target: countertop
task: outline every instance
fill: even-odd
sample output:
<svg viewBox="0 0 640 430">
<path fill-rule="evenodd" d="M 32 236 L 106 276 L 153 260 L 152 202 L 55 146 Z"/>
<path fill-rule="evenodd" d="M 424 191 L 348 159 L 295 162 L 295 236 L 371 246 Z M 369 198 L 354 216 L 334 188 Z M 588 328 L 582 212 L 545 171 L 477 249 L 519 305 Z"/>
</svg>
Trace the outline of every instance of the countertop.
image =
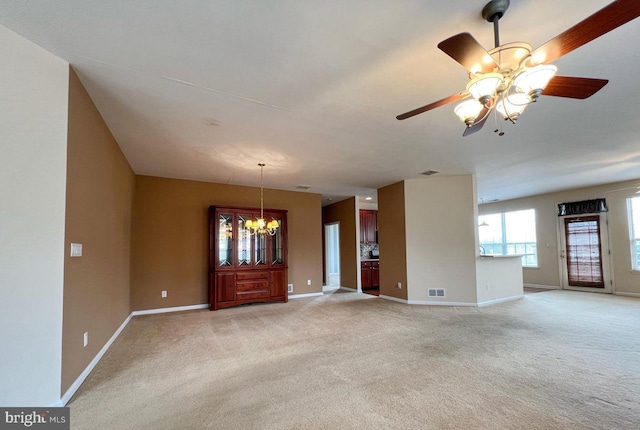
<svg viewBox="0 0 640 430">
<path fill-rule="evenodd" d="M 361 262 L 368 262 L 379 261 L 379 258 L 375 258 L 377 259 L 361 259 Z"/>
<path fill-rule="evenodd" d="M 521 255 L 500 255 L 484 254 L 480 254 L 479 257 L 490 258 L 520 258 L 523 256 Z"/>
</svg>

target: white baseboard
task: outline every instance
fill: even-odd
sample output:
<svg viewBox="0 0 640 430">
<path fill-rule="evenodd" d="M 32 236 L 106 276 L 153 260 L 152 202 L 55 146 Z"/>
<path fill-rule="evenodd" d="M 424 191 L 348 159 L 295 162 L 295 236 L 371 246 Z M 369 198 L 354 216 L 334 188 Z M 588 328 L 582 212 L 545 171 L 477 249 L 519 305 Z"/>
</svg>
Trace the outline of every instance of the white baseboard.
<svg viewBox="0 0 640 430">
<path fill-rule="evenodd" d="M 558 286 L 553 286 L 537 284 L 524 283 L 524 287 L 538 288 L 543 289 L 560 289 L 560 287 Z"/>
<path fill-rule="evenodd" d="M 353 292 L 357 292 L 359 290 L 355 289 L 348 287 L 340 286 L 340 289 Z"/>
<path fill-rule="evenodd" d="M 388 300 L 395 301 L 401 303 L 412 305 L 428 305 L 451 306 L 464 306 L 468 307 L 479 306 L 475 303 L 455 302 L 427 301 L 409 300 L 398 298 L 391 296 L 381 295 L 378 297 Z"/>
<path fill-rule="evenodd" d="M 425 301 L 409 300 L 407 304 L 422 305 L 440 306 L 465 307 L 475 307 L 479 305 L 477 303 L 457 302 L 432 301 Z"/>
<path fill-rule="evenodd" d="M 163 313 L 184 311 L 202 309 L 209 308 L 209 304 L 200 304 L 196 305 L 180 306 L 177 307 L 161 308 L 144 310 L 134 311 L 130 314 L 133 316 L 145 315 Z"/>
<path fill-rule="evenodd" d="M 112 344 L 131 320 L 133 314 L 130 314 L 103 347 L 84 370 L 76 379 L 63 395 L 59 402 L 61 406 L 65 406 L 82 384 L 101 359 Z"/>
<path fill-rule="evenodd" d="M 321 292 L 317 292 L 315 293 L 308 293 L 292 295 L 289 295 L 288 298 L 291 299 L 301 298 L 308 297 L 322 296 L 325 293 Z"/>
<path fill-rule="evenodd" d="M 380 298 L 405 304 L 406 304 L 409 302 L 405 299 L 403 299 L 392 296 L 383 295 L 379 295 L 379 299 Z"/>
<path fill-rule="evenodd" d="M 89 364 L 66 391 L 59 401 L 55 402 L 48 406 L 53 407 L 61 407 L 65 406 L 82 384 L 104 355 L 109 348 L 134 316 L 173 312 L 208 308 L 209 304 L 202 304 L 196 305 L 175 307 L 133 311 L 125 320 Z"/>
<path fill-rule="evenodd" d="M 524 295 L 520 295 L 482 302 L 478 303 L 466 302 L 455 302 L 433 301 L 428 301 L 408 300 L 397 298 L 392 296 L 380 295 L 379 297 L 383 299 L 394 301 L 406 304 L 415 305 L 443 306 L 462 307 L 481 307 L 508 301 L 520 299 Z"/>
<path fill-rule="evenodd" d="M 477 306 L 480 307 L 492 305 L 499 303 L 516 300 L 520 299 L 524 297 L 523 293 L 522 295 L 519 295 L 496 299 L 483 302 L 479 302 Z"/>
<path fill-rule="evenodd" d="M 615 292 L 614 295 L 624 296 L 633 297 L 640 297 L 640 294 L 638 293 L 619 292 Z"/>
</svg>

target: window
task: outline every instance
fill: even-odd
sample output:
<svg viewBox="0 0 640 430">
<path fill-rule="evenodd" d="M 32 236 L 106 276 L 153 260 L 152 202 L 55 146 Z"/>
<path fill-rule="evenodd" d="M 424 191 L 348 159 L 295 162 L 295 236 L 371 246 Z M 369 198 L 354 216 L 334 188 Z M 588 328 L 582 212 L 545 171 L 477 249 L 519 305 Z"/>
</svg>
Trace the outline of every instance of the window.
<svg viewBox="0 0 640 430">
<path fill-rule="evenodd" d="M 537 267 L 538 263 L 537 256 L 537 250 L 535 220 L 535 209 L 524 210 L 483 215 L 479 216 L 479 240 L 480 244 L 484 249 L 484 253 L 488 255 L 522 255 L 522 264 L 526 267 Z M 640 207 L 637 212 L 640 214 Z M 638 228 L 640 231 L 640 222 Z"/>
<path fill-rule="evenodd" d="M 631 252 L 631 264 L 633 270 L 640 270 L 640 196 L 627 199 L 629 223 L 630 240 Z"/>
</svg>

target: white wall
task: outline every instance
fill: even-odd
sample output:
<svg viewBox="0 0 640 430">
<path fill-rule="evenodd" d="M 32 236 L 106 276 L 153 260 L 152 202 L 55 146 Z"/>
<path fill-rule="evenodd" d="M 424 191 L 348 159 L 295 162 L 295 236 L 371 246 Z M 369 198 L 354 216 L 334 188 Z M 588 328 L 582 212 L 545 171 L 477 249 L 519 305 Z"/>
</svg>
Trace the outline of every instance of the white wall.
<svg viewBox="0 0 640 430">
<path fill-rule="evenodd" d="M 522 259 L 518 256 L 513 256 L 509 257 L 479 257 L 476 265 L 478 300 L 478 304 L 489 304 L 510 299 L 518 298 L 523 296 L 523 280 Z"/>
<path fill-rule="evenodd" d="M 69 64 L 5 28 L 0 27 L 0 169 L 0 406 L 45 406 L 60 400 L 65 208 L 68 96 Z"/>
<path fill-rule="evenodd" d="M 470 175 L 409 179 L 404 182 L 407 262 L 407 290 L 409 302 L 439 301 L 449 303 L 477 304 L 476 292 L 477 214 L 477 203 L 475 177 Z M 428 298 L 428 288 L 446 288 L 446 298 Z"/>
</svg>

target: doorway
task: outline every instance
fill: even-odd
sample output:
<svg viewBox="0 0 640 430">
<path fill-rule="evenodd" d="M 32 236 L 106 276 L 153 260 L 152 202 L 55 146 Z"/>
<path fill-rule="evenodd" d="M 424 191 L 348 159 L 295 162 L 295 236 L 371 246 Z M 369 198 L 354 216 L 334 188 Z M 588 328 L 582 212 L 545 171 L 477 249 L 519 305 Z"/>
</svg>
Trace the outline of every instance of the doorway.
<svg viewBox="0 0 640 430">
<path fill-rule="evenodd" d="M 340 233 L 339 222 L 325 224 L 325 261 L 326 285 L 329 287 L 334 287 L 336 288 L 340 286 L 340 248 L 339 237 Z"/>
<path fill-rule="evenodd" d="M 560 255 L 562 282 L 562 288 L 572 290 L 611 293 L 612 285 L 608 231 L 608 225 L 606 213 L 595 214 L 577 215 L 559 217 L 560 239 Z"/>
</svg>

